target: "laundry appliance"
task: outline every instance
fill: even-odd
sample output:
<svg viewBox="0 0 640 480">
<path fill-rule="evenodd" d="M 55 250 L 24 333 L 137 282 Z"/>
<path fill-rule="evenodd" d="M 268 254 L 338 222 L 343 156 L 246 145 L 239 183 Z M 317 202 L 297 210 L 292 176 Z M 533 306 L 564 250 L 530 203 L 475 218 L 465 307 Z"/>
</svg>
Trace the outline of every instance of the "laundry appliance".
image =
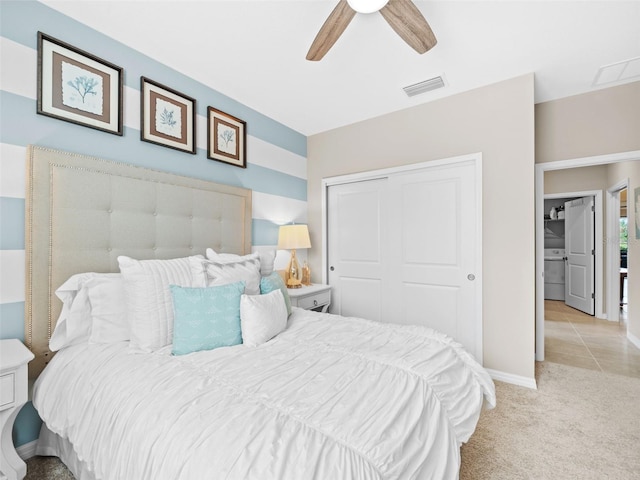
<svg viewBox="0 0 640 480">
<path fill-rule="evenodd" d="M 565 301 L 565 249 L 555 248 L 544 248 L 544 299 Z"/>
</svg>

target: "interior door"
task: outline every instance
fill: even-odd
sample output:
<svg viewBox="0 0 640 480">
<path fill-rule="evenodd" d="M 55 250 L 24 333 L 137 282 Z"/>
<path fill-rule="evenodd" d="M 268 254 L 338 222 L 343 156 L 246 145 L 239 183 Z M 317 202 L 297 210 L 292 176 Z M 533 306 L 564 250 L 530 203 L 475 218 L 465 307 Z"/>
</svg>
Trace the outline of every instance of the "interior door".
<svg viewBox="0 0 640 480">
<path fill-rule="evenodd" d="M 388 221 L 387 204 L 383 201 L 388 184 L 387 177 L 372 180 L 329 186 L 327 195 L 328 207 L 328 282 L 332 287 L 332 300 L 330 312 L 346 316 L 354 316 L 382 321 L 382 307 L 387 279 L 384 273 L 388 249 L 385 225 Z"/>
<path fill-rule="evenodd" d="M 328 279 L 333 295 L 331 312 L 348 316 L 355 316 L 393 323 L 425 325 L 446 333 L 464 345 L 478 360 L 482 362 L 482 318 L 479 298 L 481 294 L 476 245 L 480 244 L 475 171 L 475 163 L 468 163 L 428 167 L 389 175 L 385 178 L 330 186 L 327 193 L 328 229 Z"/>
<path fill-rule="evenodd" d="M 595 216 L 594 211 L 594 197 L 590 196 L 565 202 L 565 245 L 566 255 L 565 278 L 565 303 L 569 306 L 591 315 L 595 314 L 595 288 L 594 265 L 595 254 L 594 247 Z"/>
</svg>

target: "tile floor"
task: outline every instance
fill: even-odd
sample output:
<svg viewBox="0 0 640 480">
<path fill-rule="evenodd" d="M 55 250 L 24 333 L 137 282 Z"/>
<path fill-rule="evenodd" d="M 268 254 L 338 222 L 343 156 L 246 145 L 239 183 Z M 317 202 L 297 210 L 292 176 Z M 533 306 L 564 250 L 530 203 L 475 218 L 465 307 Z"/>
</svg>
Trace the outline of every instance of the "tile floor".
<svg viewBox="0 0 640 480">
<path fill-rule="evenodd" d="M 623 323 L 600 320 L 567 306 L 561 301 L 545 300 L 545 361 L 640 378 L 640 350 L 631 343 L 626 337 L 626 328 Z"/>
</svg>

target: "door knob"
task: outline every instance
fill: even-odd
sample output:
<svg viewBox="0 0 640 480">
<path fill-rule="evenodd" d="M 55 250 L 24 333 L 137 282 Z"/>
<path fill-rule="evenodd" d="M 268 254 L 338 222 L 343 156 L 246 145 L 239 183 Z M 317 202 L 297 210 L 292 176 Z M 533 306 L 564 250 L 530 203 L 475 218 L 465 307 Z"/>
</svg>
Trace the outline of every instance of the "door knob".
<svg viewBox="0 0 640 480">
<path fill-rule="evenodd" d="M 473 274 L 469 274 L 468 273 L 467 278 L 470 281 L 474 281 L 475 279 L 475 275 Z"/>
<path fill-rule="evenodd" d="M 333 266 L 330 266 L 330 271 L 334 271 L 335 270 Z"/>
</svg>

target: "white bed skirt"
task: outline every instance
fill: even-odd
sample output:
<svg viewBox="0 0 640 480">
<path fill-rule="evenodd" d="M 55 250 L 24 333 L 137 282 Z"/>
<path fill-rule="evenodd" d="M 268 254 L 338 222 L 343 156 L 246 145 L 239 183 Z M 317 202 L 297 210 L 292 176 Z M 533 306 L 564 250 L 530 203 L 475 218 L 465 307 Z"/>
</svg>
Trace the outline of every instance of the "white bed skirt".
<svg viewBox="0 0 640 480">
<path fill-rule="evenodd" d="M 71 443 L 66 439 L 54 433 L 43 423 L 40 432 L 36 449 L 36 455 L 43 456 L 54 456 L 59 458 L 64 463 L 74 476 L 76 480 L 97 480 L 93 473 L 89 469 L 86 464 L 79 459 Z"/>
</svg>

